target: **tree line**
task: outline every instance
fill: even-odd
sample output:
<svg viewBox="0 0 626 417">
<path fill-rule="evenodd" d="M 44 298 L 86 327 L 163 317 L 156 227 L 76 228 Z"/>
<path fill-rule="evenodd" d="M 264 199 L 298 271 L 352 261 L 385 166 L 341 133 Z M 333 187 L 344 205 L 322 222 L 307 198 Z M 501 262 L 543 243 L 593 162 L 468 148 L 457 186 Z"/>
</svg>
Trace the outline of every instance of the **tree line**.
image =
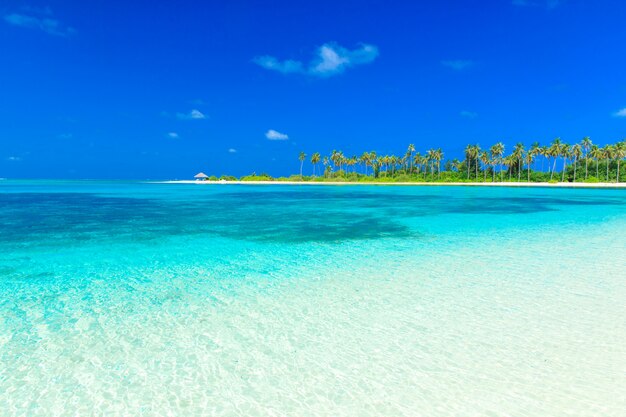
<svg viewBox="0 0 626 417">
<path fill-rule="evenodd" d="M 557 138 L 547 145 L 543 146 L 537 141 L 527 148 L 523 143 L 517 143 L 509 153 L 505 153 L 505 146 L 501 141 L 485 149 L 477 144 L 467 145 L 464 150 L 464 159 L 445 160 L 442 148 L 430 149 L 423 153 L 417 152 L 414 145 L 410 144 L 402 155 L 379 155 L 376 151 L 364 152 L 360 155 L 347 156 L 341 151 L 334 150 L 328 155 L 322 155 L 318 152 L 308 155 L 304 152 L 299 153 L 300 169 L 300 178 L 304 179 L 303 173 L 304 163 L 308 160 L 312 167 L 312 178 L 327 178 L 353 180 L 362 180 L 384 178 L 399 180 L 445 181 L 458 180 L 487 182 L 506 181 L 554 181 L 620 182 L 620 171 L 621 163 L 626 157 L 626 140 L 603 146 L 595 145 L 589 137 L 585 137 L 578 143 L 570 145 Z"/>
</svg>

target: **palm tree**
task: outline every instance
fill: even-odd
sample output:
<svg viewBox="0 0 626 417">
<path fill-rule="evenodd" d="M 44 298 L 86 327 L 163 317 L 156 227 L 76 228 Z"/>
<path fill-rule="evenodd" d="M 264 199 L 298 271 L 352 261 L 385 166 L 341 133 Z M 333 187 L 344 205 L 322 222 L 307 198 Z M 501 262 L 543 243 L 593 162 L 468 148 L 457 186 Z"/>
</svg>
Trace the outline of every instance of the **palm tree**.
<svg viewBox="0 0 626 417">
<path fill-rule="evenodd" d="M 442 159 L 443 161 L 444 154 L 440 147 L 435 152 L 435 161 L 437 162 L 437 166 L 438 180 L 440 177 L 440 166 Z"/>
<path fill-rule="evenodd" d="M 540 156 L 540 146 L 539 142 L 536 141 L 531 144 L 531 145 L 528 152 L 531 153 L 532 153 L 533 161 L 539 154 Z"/>
<path fill-rule="evenodd" d="M 423 170 L 424 181 L 426 178 L 429 162 L 429 157 L 428 152 L 422 157 L 420 165 L 421 163 Z"/>
<path fill-rule="evenodd" d="M 461 161 L 457 160 L 459 159 L 454 158 L 451 163 L 451 166 L 457 171 L 455 172 L 459 172 L 460 169 L 462 165 Z"/>
<path fill-rule="evenodd" d="M 576 182 L 577 164 L 579 158 L 583 155 L 582 146 L 581 144 L 576 144 L 572 146 L 571 151 L 571 155 L 573 156 L 574 160 L 574 177 L 573 182 Z"/>
<path fill-rule="evenodd" d="M 407 151 L 407 156 L 409 167 L 409 173 L 411 173 L 413 168 L 412 164 L 413 160 L 412 158 L 412 154 L 415 150 L 415 148 L 414 144 L 409 144 Z"/>
<path fill-rule="evenodd" d="M 475 161 L 475 179 L 477 179 L 478 175 L 478 159 L 480 152 L 480 147 L 477 143 L 473 148 L 473 155 L 472 155 Z"/>
<path fill-rule="evenodd" d="M 433 177 L 434 173 L 434 168 L 433 163 L 435 159 L 435 150 L 433 149 L 431 149 L 426 152 L 426 158 L 430 166 L 431 178 Z"/>
<path fill-rule="evenodd" d="M 560 154 L 563 158 L 562 180 L 561 182 L 564 182 L 564 178 L 568 159 L 571 155 L 571 149 L 570 145 L 566 144 L 562 144 L 560 151 Z"/>
<path fill-rule="evenodd" d="M 529 151 L 525 154 L 525 161 L 527 165 L 527 181 L 530 182 L 530 178 L 531 166 L 538 151 L 539 145 L 535 146 L 533 145 Z"/>
<path fill-rule="evenodd" d="M 521 179 L 520 177 L 521 175 L 522 163 L 525 151 L 525 149 L 524 144 L 520 142 L 519 144 L 518 142 L 514 148 L 513 155 L 517 162 L 518 183 Z"/>
<path fill-rule="evenodd" d="M 550 179 L 551 181 L 556 168 L 556 164 L 558 156 L 560 156 L 561 152 L 561 147 L 562 143 L 560 138 L 555 138 L 548 149 L 548 156 L 554 158 L 554 164 L 550 173 Z"/>
<path fill-rule="evenodd" d="M 359 158 L 360 163 L 364 165 L 364 172 L 366 176 L 368 175 L 367 171 L 369 155 L 367 152 L 363 152 L 363 153 Z"/>
<path fill-rule="evenodd" d="M 324 172 L 324 177 L 327 177 L 330 172 L 329 158 L 328 156 L 324 156 L 323 158 Z"/>
<path fill-rule="evenodd" d="M 626 158 L 626 140 L 623 141 L 618 143 L 617 143 L 615 147 L 615 157 L 617 160 L 617 173 L 616 182 L 619 183 L 620 171 L 620 164 L 622 159 Z"/>
<path fill-rule="evenodd" d="M 483 164 L 484 182 L 486 182 L 487 168 L 490 162 L 490 160 L 489 155 L 487 151 L 484 151 L 480 152 L 479 157 L 481 161 Z"/>
<path fill-rule="evenodd" d="M 338 166 L 340 155 L 338 151 L 334 150 L 331 153 L 329 158 L 335 167 Z"/>
<path fill-rule="evenodd" d="M 502 159 L 502 163 L 507 169 L 508 175 L 508 179 L 510 182 L 511 178 L 512 168 L 514 164 L 514 157 L 513 155 L 509 155 L 503 158 Z"/>
<path fill-rule="evenodd" d="M 320 153 L 318 152 L 316 152 L 312 154 L 311 158 L 311 162 L 313 166 L 313 176 L 317 175 L 316 174 L 316 166 L 320 161 Z"/>
<path fill-rule="evenodd" d="M 548 163 L 548 171 L 550 170 L 549 161 L 549 150 L 547 146 L 543 146 L 539 148 L 538 153 L 540 155 L 543 157 L 541 160 L 542 161 L 541 166 L 541 171 L 543 174 L 544 168 L 544 163 L 547 159 Z"/>
<path fill-rule="evenodd" d="M 413 156 L 413 164 L 415 167 L 417 171 L 416 174 L 419 175 L 420 171 L 421 160 L 422 158 L 420 153 L 419 152 L 414 155 Z"/>
<path fill-rule="evenodd" d="M 606 145 L 603 149 L 603 155 L 606 160 L 606 182 L 609 182 L 609 169 L 610 161 L 613 157 L 614 149 L 612 145 Z"/>
<path fill-rule="evenodd" d="M 590 149 L 591 149 L 592 143 L 591 139 L 588 137 L 584 137 L 581 142 L 581 146 L 584 151 L 585 165 L 585 180 L 587 180 L 588 174 L 588 157 Z"/>
<path fill-rule="evenodd" d="M 500 179 L 502 182 L 502 156 L 504 152 L 505 148 L 504 144 L 501 142 L 499 142 L 494 145 L 490 149 L 493 160 L 494 170 L 494 182 L 495 180 L 495 165 L 499 162 L 501 166 L 500 169 Z"/>
<path fill-rule="evenodd" d="M 378 173 L 377 168 L 377 166 L 379 170 L 379 167 L 377 159 L 377 154 L 375 151 L 371 151 L 368 155 L 368 163 L 372 166 L 373 172 L 374 177 L 377 177 Z"/>
<path fill-rule="evenodd" d="M 303 164 L 306 158 L 306 154 L 304 152 L 300 152 L 299 155 L 298 159 L 299 159 L 301 163 L 300 166 L 300 176 L 302 179 L 303 175 L 302 171 L 303 169 Z"/>
<path fill-rule="evenodd" d="M 595 159 L 596 165 L 596 178 L 599 179 L 599 160 L 604 157 L 602 156 L 604 155 L 603 151 L 599 146 L 595 144 L 591 146 L 590 153 L 591 157 Z"/>
</svg>

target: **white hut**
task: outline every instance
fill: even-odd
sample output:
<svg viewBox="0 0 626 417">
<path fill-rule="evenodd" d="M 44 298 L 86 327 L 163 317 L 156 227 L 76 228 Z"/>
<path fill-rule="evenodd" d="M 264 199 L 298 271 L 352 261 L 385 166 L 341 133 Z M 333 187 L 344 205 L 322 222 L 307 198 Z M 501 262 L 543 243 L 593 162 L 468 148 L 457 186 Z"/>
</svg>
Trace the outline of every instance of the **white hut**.
<svg viewBox="0 0 626 417">
<path fill-rule="evenodd" d="M 207 175 L 202 172 L 201 172 L 197 174 L 193 177 L 197 180 L 205 180 L 209 178 Z"/>
</svg>

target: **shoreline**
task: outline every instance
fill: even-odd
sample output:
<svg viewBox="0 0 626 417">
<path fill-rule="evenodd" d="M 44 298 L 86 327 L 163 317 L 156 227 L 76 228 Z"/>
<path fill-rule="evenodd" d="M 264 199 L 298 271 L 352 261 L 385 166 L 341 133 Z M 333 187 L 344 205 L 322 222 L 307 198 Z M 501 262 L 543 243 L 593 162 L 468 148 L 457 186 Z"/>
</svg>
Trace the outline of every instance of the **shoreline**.
<svg viewBox="0 0 626 417">
<path fill-rule="evenodd" d="M 186 184 L 209 185 L 307 185 L 314 186 L 318 185 L 323 186 L 367 186 L 371 185 L 380 186 L 459 186 L 482 187 L 523 187 L 530 188 L 534 187 L 539 188 L 591 188 L 626 189 L 626 183 L 558 183 L 536 182 L 487 182 L 483 183 L 479 182 L 341 182 L 329 181 L 325 182 L 283 181 L 208 181 L 186 180 L 171 180 L 169 181 L 154 181 L 154 183 L 169 184 Z"/>
</svg>

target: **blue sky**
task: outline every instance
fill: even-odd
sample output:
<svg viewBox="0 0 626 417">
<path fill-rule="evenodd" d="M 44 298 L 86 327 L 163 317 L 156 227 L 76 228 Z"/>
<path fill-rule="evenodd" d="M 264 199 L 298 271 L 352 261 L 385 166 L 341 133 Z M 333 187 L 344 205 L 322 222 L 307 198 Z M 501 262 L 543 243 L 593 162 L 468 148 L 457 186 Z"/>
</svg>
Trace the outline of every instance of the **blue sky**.
<svg viewBox="0 0 626 417">
<path fill-rule="evenodd" d="M 466 143 L 479 143 L 486 147 L 499 140 L 510 146 L 516 142 L 550 141 L 557 136 L 570 143 L 588 135 L 598 144 L 626 139 L 626 1 L 576 0 L 390 1 L 187 1 L 173 2 L 69 1 L 3 1 L 0 5 L 0 178 L 189 178 L 200 170 L 209 174 L 265 172 L 278 176 L 299 171 L 298 153 L 340 149 L 349 155 L 371 150 L 402 153 L 411 142 L 420 150 L 441 146 L 448 157 L 460 157 Z"/>
</svg>

